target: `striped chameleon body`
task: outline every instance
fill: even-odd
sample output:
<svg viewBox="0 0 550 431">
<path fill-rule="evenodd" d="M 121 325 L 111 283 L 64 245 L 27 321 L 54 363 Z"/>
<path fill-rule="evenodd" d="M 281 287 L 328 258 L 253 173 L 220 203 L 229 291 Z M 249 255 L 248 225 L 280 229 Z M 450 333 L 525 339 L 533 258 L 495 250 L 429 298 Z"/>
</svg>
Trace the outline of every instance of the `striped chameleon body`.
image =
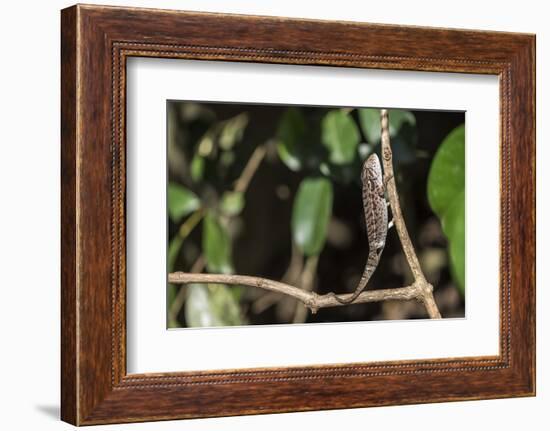
<svg viewBox="0 0 550 431">
<path fill-rule="evenodd" d="M 364 162 L 361 175 L 362 185 L 362 195 L 369 248 L 369 252 L 366 265 L 359 283 L 355 291 L 349 298 L 343 299 L 336 295 L 335 298 L 341 303 L 347 304 L 353 302 L 365 288 L 369 280 L 376 268 L 385 245 L 388 228 L 388 214 L 387 203 L 385 197 L 385 189 L 380 162 L 377 154 L 373 154 Z"/>
</svg>

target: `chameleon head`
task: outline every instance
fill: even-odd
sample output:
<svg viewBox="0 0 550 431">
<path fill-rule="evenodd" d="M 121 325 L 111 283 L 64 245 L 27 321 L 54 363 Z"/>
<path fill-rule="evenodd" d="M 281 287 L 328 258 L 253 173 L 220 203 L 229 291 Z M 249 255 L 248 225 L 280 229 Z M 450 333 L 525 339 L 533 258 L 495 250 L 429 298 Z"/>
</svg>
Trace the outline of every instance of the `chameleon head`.
<svg viewBox="0 0 550 431">
<path fill-rule="evenodd" d="M 364 162 L 361 175 L 361 179 L 363 183 L 370 182 L 376 183 L 381 182 L 382 172 L 380 162 L 378 157 L 374 152 Z"/>
</svg>

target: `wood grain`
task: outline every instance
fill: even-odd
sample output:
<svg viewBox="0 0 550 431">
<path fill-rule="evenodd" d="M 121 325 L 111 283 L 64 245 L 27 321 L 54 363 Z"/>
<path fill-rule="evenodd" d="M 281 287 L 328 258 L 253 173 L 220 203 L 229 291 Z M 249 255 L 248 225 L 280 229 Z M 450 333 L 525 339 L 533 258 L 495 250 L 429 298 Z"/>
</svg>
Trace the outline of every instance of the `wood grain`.
<svg viewBox="0 0 550 431">
<path fill-rule="evenodd" d="M 62 155 L 62 419 L 75 425 L 371 406 L 534 395 L 535 385 L 535 39 L 534 35 L 230 15 L 78 5 L 62 11 Z M 282 368 L 127 375 L 125 364 L 125 297 L 126 293 L 125 240 L 125 136 L 126 58 L 136 56 L 390 69 L 494 74 L 500 76 L 501 134 L 501 208 L 500 353 L 498 357 L 449 359 Z"/>
<path fill-rule="evenodd" d="M 77 61 L 76 40 L 76 8 L 70 8 L 62 14 L 61 39 L 61 138 L 62 142 L 61 155 L 61 251 L 62 258 L 61 277 L 61 312 L 62 316 L 61 357 L 62 370 L 61 375 L 61 417 L 72 423 L 76 423 L 78 418 L 77 407 L 78 403 L 77 384 L 76 377 L 78 373 L 77 354 L 77 337 L 78 329 L 77 324 L 76 269 L 76 215 L 77 211 L 76 200 L 76 104 L 76 65 Z"/>
</svg>

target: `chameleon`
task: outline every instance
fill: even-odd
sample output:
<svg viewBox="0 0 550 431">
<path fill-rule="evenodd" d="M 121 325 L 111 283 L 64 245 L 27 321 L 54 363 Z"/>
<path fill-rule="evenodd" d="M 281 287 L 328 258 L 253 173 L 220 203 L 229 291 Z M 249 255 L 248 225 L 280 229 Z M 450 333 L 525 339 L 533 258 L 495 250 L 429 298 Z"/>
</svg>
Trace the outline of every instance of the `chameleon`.
<svg viewBox="0 0 550 431">
<path fill-rule="evenodd" d="M 368 241 L 369 245 L 369 252 L 365 268 L 358 285 L 353 294 L 348 299 L 343 299 L 335 294 L 334 296 L 341 304 L 348 304 L 354 301 L 365 288 L 369 280 L 376 268 L 385 245 L 388 228 L 388 214 L 387 203 L 385 197 L 385 189 L 379 157 L 373 153 L 363 164 L 361 175 L 362 189 L 362 196 Z"/>
</svg>

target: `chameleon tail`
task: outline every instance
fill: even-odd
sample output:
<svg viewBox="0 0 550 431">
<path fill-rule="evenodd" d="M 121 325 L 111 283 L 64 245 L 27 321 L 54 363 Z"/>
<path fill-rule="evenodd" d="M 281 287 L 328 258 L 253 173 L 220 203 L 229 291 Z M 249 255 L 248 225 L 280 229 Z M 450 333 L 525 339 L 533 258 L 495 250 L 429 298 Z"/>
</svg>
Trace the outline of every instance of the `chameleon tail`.
<svg viewBox="0 0 550 431">
<path fill-rule="evenodd" d="M 357 289 L 351 296 L 345 299 L 344 299 L 339 296 L 335 294 L 333 294 L 333 296 L 339 303 L 344 304 L 348 304 L 352 303 L 362 292 L 364 290 L 361 288 L 362 289 Z"/>
<path fill-rule="evenodd" d="M 339 303 L 344 304 L 349 304 L 353 302 L 362 292 L 366 287 L 368 282 L 376 267 L 378 257 L 374 258 L 370 255 L 365 269 L 358 286 L 352 295 L 348 298 L 344 299 L 334 293 L 333 296 Z"/>
</svg>

